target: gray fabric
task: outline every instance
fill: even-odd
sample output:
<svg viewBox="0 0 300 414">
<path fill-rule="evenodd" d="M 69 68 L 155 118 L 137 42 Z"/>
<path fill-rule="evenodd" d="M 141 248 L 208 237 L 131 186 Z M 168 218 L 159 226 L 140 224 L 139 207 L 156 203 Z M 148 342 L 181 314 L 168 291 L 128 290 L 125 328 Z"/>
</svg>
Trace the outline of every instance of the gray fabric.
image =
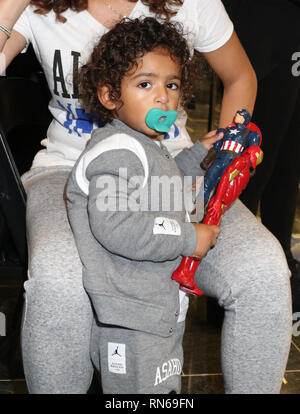
<svg viewBox="0 0 300 414">
<path fill-rule="evenodd" d="M 66 207 L 63 195 L 65 185 L 71 170 L 59 167 L 44 169 L 34 169 L 22 177 L 27 193 L 27 237 L 29 249 L 29 278 L 25 283 L 25 305 L 23 319 L 22 338 L 22 353 L 25 376 L 28 388 L 30 393 L 85 393 L 89 387 L 93 373 L 93 369 L 89 354 L 90 335 L 92 322 L 92 311 L 88 297 L 82 285 L 82 276 L 81 265 L 66 214 Z"/>
<path fill-rule="evenodd" d="M 92 370 L 89 354 L 92 313 L 88 298 L 82 286 L 82 268 L 69 227 L 62 193 L 69 173 L 56 167 L 51 170 L 36 169 L 24 177 L 28 196 L 27 214 L 30 278 L 26 285 L 26 308 L 22 331 L 22 349 L 26 379 L 30 393 L 85 393 L 91 380 Z M 238 200 L 225 215 L 218 244 L 207 256 L 201 265 L 202 272 L 197 283 L 204 292 L 217 298 L 220 304 L 226 308 L 222 336 L 222 355 L 225 389 L 229 393 L 275 393 L 279 391 L 288 356 L 291 337 L 291 322 L 289 272 L 279 244 L 274 238 Z"/>
<path fill-rule="evenodd" d="M 196 233 L 193 224 L 186 222 L 186 211 L 184 205 L 183 177 L 174 160 L 165 147 L 161 148 L 146 136 L 131 129 L 120 121 L 114 121 L 113 125 L 108 125 L 93 132 L 91 141 L 76 163 L 67 186 L 68 211 L 70 221 L 80 256 L 83 263 L 83 277 L 84 285 L 91 298 L 100 323 L 116 325 L 164 336 L 172 335 L 179 315 L 179 285 L 169 277 L 179 265 L 182 257 L 192 255 L 196 246 Z M 135 153 L 122 147 L 127 142 L 131 145 L 140 144 L 150 171 L 145 187 L 141 189 L 138 207 L 142 206 L 142 210 L 134 211 L 129 208 L 123 210 L 118 204 L 119 200 L 125 201 L 127 206 L 136 187 L 131 188 L 128 184 L 133 177 L 145 177 L 144 169 L 140 159 Z M 206 151 L 199 142 L 190 149 L 186 149 L 178 157 L 181 161 L 181 170 L 194 171 L 194 175 L 202 172 L 199 166 Z M 155 219 L 167 224 L 168 220 L 175 222 L 180 231 L 172 235 L 170 232 L 155 234 Z M 89 195 L 85 194 L 79 187 L 78 172 L 83 158 L 86 169 L 86 176 L 89 182 Z M 153 183 L 153 176 L 160 180 L 167 178 L 174 184 L 166 189 L 156 187 Z M 102 212 L 97 205 L 105 199 L 109 199 L 111 208 Z M 113 182 L 103 190 L 98 181 L 108 176 Z M 99 155 L 89 163 L 89 156 L 96 148 Z M 106 139 L 113 136 L 108 151 Z M 167 196 L 170 202 L 163 204 L 162 199 Z M 157 204 L 152 211 L 154 198 Z M 125 171 L 122 176 L 120 169 Z M 177 211 L 175 206 L 181 206 Z M 119 140 L 122 133 L 121 144 Z"/>
<path fill-rule="evenodd" d="M 210 251 L 199 267 L 196 278 L 197 285 L 207 295 L 217 298 L 219 303 L 225 310 L 225 319 L 222 332 L 222 367 L 224 375 L 226 393 L 279 393 L 290 348 L 292 320 L 291 309 L 290 274 L 282 248 L 277 240 L 238 199 L 224 215 L 218 242 L 214 249 Z"/>
<path fill-rule="evenodd" d="M 185 323 L 183 322 L 176 324 L 172 337 L 166 338 L 138 331 L 106 326 L 100 324 L 94 321 L 93 326 L 93 333 L 91 343 L 91 353 L 93 361 L 96 367 L 101 373 L 101 382 L 104 394 L 114 393 L 121 394 L 167 394 L 173 391 L 180 394 L 181 388 L 181 371 L 183 364 L 183 354 L 182 345 Z M 119 366 L 120 373 L 114 368 Z M 109 343 L 115 344 L 109 348 Z"/>
</svg>

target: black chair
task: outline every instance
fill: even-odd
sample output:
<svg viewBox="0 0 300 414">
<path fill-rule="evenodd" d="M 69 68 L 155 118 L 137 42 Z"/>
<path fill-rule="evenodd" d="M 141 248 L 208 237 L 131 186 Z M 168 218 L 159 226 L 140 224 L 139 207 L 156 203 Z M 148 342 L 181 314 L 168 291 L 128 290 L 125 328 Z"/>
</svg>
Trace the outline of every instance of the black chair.
<svg viewBox="0 0 300 414">
<path fill-rule="evenodd" d="M 0 357 L 3 363 L 8 365 L 8 370 L 14 371 L 14 368 L 10 370 L 10 364 L 19 345 L 19 334 L 23 303 L 23 282 L 26 278 L 27 272 L 27 252 L 25 219 L 26 205 L 26 194 L 19 175 L 29 169 L 34 155 L 41 147 L 40 142 L 46 135 L 47 129 L 51 120 L 51 116 L 48 110 L 48 100 L 43 88 L 39 82 L 28 78 L 6 77 L 0 77 L 0 259 L 0 279 L 7 281 L 11 280 L 13 285 L 17 279 L 19 283 L 13 303 L 9 301 L 5 309 L 7 313 L 7 322 L 6 337 L 1 337 L 0 346 Z M 11 372 L 12 377 L 15 377 L 15 372 Z"/>
<path fill-rule="evenodd" d="M 26 266 L 27 262 L 25 228 L 25 217 L 26 195 L 19 175 L 29 169 L 35 153 L 41 148 L 40 143 L 41 139 L 46 136 L 46 132 L 50 122 L 51 118 L 44 95 L 38 83 L 29 79 L 10 77 L 2 77 L 0 80 L 0 207 L 18 255 L 21 264 Z"/>
</svg>

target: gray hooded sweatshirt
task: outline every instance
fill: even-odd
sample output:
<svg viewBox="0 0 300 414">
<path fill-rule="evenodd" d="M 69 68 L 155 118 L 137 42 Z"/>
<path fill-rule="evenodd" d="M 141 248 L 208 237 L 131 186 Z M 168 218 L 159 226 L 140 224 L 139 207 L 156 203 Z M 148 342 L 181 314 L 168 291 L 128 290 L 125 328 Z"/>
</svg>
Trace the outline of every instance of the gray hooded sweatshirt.
<svg viewBox="0 0 300 414">
<path fill-rule="evenodd" d="M 99 321 L 105 324 L 115 325 L 167 337 L 172 334 L 180 312 L 179 284 L 171 279 L 172 273 L 179 265 L 183 256 L 192 256 L 196 246 L 196 232 L 194 227 L 187 219 L 184 177 L 191 176 L 193 182 L 204 173 L 199 164 L 208 152 L 199 142 L 183 150 L 173 159 L 165 146 L 132 129 L 117 119 L 110 124 L 93 131 L 92 138 L 76 163 L 70 176 L 67 186 L 67 198 L 69 219 L 83 266 L 83 284 L 91 299 Z M 187 183 L 192 184 L 189 177 Z"/>
</svg>

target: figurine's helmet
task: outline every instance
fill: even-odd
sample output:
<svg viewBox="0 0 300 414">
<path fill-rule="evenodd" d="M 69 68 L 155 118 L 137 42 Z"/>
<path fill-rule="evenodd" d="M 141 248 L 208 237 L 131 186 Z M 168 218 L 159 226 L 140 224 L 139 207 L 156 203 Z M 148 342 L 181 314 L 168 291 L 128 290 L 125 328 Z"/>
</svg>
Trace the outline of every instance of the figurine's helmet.
<svg viewBox="0 0 300 414">
<path fill-rule="evenodd" d="M 239 109 L 236 113 L 240 115 L 244 118 L 244 122 L 241 124 L 245 126 L 250 122 L 251 117 L 248 111 L 244 109 L 240 110 Z"/>
<path fill-rule="evenodd" d="M 262 162 L 263 158 L 263 152 L 259 146 L 251 146 L 247 148 L 247 149 L 243 151 L 243 155 L 249 155 L 252 168 L 255 169 L 257 165 L 258 165 Z"/>
</svg>

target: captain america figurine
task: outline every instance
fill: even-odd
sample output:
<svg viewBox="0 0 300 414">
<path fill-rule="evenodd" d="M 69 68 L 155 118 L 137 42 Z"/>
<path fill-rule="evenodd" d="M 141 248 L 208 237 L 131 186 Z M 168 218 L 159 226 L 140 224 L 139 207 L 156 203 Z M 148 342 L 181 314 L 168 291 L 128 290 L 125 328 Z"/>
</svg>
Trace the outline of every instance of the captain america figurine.
<svg viewBox="0 0 300 414">
<path fill-rule="evenodd" d="M 207 205 L 213 190 L 218 184 L 221 177 L 229 165 L 236 157 L 241 155 L 244 150 L 249 147 L 255 145 L 259 146 L 261 142 L 261 134 L 259 128 L 254 124 L 250 122 L 251 117 L 248 111 L 244 109 L 237 111 L 233 121 L 226 129 L 220 128 L 216 133 L 224 132 L 224 137 L 213 145 L 216 152 L 216 157 L 215 159 L 206 172 L 204 180 L 204 201 Z"/>
<path fill-rule="evenodd" d="M 254 170 L 258 164 L 262 161 L 263 153 L 260 148 L 262 135 L 260 130 L 254 123 L 250 122 L 250 113 L 243 109 L 236 112 L 233 122 L 224 129 L 219 129 L 216 133 L 224 132 L 224 137 L 215 143 L 214 148 L 216 155 L 215 160 L 211 163 L 211 153 L 204 159 L 207 170 L 204 179 L 204 199 L 206 207 L 206 213 L 202 224 L 209 224 L 220 225 L 221 220 L 224 213 L 239 196 L 248 183 L 250 176 L 250 167 Z M 192 257 L 183 257 L 180 266 L 173 272 L 172 279 L 180 283 L 180 289 L 193 295 L 200 296 L 202 293 L 198 288 L 194 280 L 194 275 L 201 261 Z M 212 193 L 216 187 L 216 195 Z"/>
<path fill-rule="evenodd" d="M 208 206 L 208 210 L 203 220 L 203 224 L 212 225 L 220 225 L 224 213 L 239 196 L 247 185 L 251 174 L 250 167 L 254 170 L 262 162 L 263 156 L 263 152 L 259 146 L 251 145 L 239 156 L 235 158 L 227 168 L 221 178 L 217 187 L 216 193 L 209 202 Z M 188 293 L 199 296 L 203 293 L 197 286 L 194 279 L 194 275 L 200 263 L 200 261 L 190 257 L 183 257 L 182 261 L 179 267 L 173 272 L 172 279 L 177 281 L 180 285 L 180 289 Z"/>
</svg>

